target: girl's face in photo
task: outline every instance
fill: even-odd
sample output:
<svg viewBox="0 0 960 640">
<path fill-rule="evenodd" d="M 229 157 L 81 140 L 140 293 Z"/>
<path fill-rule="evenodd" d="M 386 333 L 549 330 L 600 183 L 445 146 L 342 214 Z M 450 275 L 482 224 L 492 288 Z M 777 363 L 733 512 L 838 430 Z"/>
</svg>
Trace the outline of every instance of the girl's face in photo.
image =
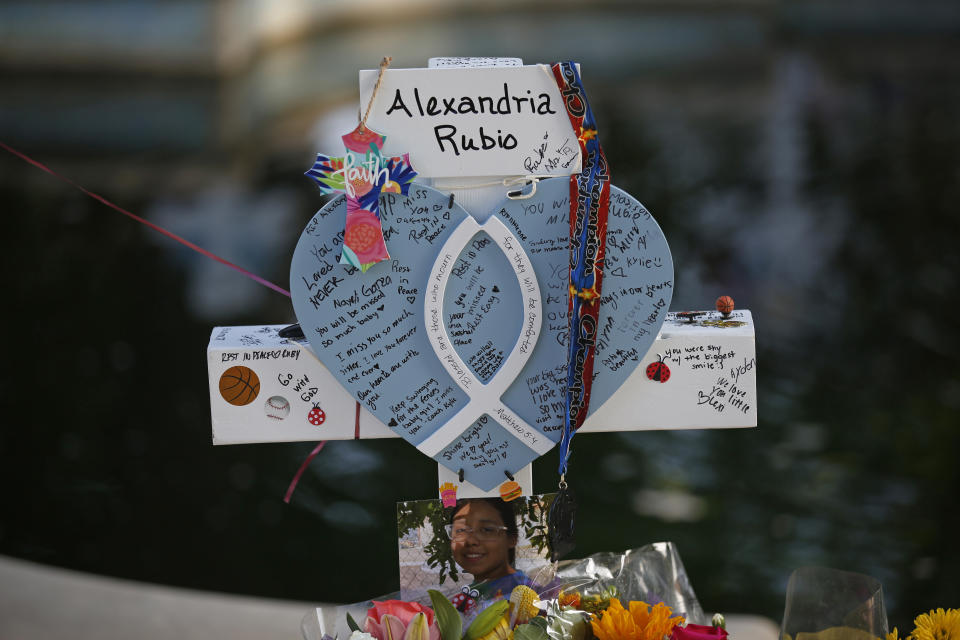
<svg viewBox="0 0 960 640">
<path fill-rule="evenodd" d="M 468 503 L 457 511 L 452 522 L 454 530 L 466 528 L 473 531 L 465 534 L 461 539 L 450 538 L 453 556 L 458 565 L 474 576 L 476 581 L 489 580 L 501 577 L 514 572 L 509 561 L 509 551 L 516 546 L 517 540 L 503 529 L 505 524 L 497 510 L 485 502 L 477 501 Z"/>
</svg>

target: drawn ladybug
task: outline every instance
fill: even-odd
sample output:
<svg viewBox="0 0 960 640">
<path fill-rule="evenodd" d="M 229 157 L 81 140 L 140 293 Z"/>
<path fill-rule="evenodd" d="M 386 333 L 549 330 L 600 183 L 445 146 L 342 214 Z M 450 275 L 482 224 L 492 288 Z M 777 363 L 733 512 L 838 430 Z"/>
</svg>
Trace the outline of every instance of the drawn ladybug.
<svg viewBox="0 0 960 640">
<path fill-rule="evenodd" d="M 664 383 L 668 380 L 671 374 L 668 365 L 664 362 L 664 358 L 662 356 L 658 356 L 659 360 L 658 362 L 652 363 L 646 368 L 646 375 L 651 380 Z"/>
<path fill-rule="evenodd" d="M 309 423 L 315 426 L 319 426 L 323 424 L 326 418 L 325 413 L 319 406 L 320 405 L 315 403 L 309 412 L 307 418 Z"/>
<path fill-rule="evenodd" d="M 476 602 L 479 597 L 479 591 L 475 588 L 471 588 L 468 586 L 463 586 L 460 593 L 453 596 L 450 600 L 457 610 L 464 613 L 476 606 Z"/>
</svg>

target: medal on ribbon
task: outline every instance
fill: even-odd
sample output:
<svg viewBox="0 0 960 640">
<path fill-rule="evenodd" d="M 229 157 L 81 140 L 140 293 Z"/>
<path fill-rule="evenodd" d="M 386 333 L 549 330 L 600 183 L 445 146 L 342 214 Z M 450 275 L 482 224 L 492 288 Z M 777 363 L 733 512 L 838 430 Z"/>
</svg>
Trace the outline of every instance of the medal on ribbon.
<svg viewBox="0 0 960 640">
<path fill-rule="evenodd" d="M 570 253 L 568 315 L 568 354 L 563 435 L 559 447 L 559 491 L 549 514 L 551 552 L 554 560 L 573 549 L 576 503 L 566 480 L 571 438 L 586 418 L 589 406 L 600 304 L 610 187 L 608 166 L 597 136 L 596 123 L 577 69 L 573 62 L 556 63 L 552 69 L 573 129 L 578 138 L 583 161 L 581 173 L 570 178 Z"/>
</svg>

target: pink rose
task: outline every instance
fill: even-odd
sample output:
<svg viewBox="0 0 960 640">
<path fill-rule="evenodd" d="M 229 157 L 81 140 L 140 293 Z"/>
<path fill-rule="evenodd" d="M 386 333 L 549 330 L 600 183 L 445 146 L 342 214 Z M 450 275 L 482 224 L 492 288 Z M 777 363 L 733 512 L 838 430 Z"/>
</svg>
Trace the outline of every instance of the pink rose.
<svg viewBox="0 0 960 640">
<path fill-rule="evenodd" d="M 374 601 L 374 606 L 368 610 L 367 617 L 364 624 L 364 630 L 379 640 L 440 640 L 439 628 L 436 624 L 433 610 L 418 603 L 395 600 L 391 600 L 383 602 Z"/>
<path fill-rule="evenodd" d="M 670 640 L 711 640 L 726 639 L 728 635 L 727 631 L 720 627 L 692 624 L 688 624 L 685 626 L 680 626 L 674 627 Z"/>
<path fill-rule="evenodd" d="M 425 613 L 427 617 L 427 623 L 432 624 L 434 620 L 434 613 L 432 609 L 415 602 L 409 602 L 398 600 L 390 600 L 382 602 L 373 601 L 373 607 L 368 610 L 367 615 L 375 620 L 379 622 L 384 614 L 389 614 L 395 616 L 406 626 L 416 613 Z"/>
</svg>

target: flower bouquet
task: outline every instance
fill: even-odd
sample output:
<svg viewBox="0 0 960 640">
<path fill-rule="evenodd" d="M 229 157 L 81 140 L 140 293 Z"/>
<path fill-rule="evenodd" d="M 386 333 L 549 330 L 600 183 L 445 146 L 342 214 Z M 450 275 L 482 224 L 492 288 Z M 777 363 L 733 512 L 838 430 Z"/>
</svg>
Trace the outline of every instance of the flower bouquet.
<svg viewBox="0 0 960 640">
<path fill-rule="evenodd" d="M 802 567 L 794 572 L 788 584 L 781 636 L 782 640 L 901 640 L 897 627 L 888 632 L 888 623 L 881 583 L 876 579 L 867 575 L 822 567 Z M 915 629 L 902 640 L 960 640 L 960 610 L 940 608 L 918 616 L 914 621 Z"/>
<path fill-rule="evenodd" d="M 530 583 L 516 586 L 511 591 L 477 602 L 471 607 L 463 607 L 461 594 L 429 590 L 429 602 L 406 601 L 388 596 L 384 599 L 317 611 L 305 617 L 302 629 L 305 640 L 494 640 L 661 640 L 704 640 L 727 637 L 721 621 L 716 620 L 714 625 L 703 625 L 705 618 L 674 546 L 670 543 L 657 543 L 622 553 L 600 553 L 581 560 L 569 560 L 545 566 L 533 574 Z"/>
</svg>

